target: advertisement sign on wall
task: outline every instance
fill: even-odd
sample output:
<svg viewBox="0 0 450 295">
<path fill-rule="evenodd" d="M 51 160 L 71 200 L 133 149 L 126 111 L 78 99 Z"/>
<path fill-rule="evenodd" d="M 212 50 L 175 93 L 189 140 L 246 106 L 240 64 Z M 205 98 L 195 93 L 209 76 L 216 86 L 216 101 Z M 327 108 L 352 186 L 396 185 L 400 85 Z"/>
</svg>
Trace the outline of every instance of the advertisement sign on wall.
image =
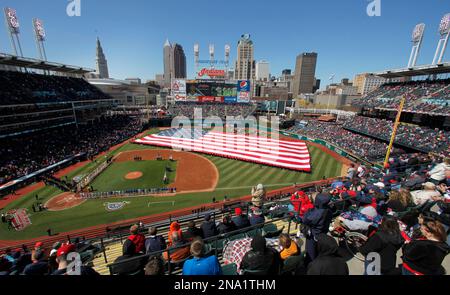
<svg viewBox="0 0 450 295">
<path fill-rule="evenodd" d="M 251 85 L 249 80 L 240 80 L 238 81 L 237 90 L 237 102 L 249 102 L 250 100 Z"/>
<path fill-rule="evenodd" d="M 185 101 L 186 99 L 186 80 L 182 79 L 176 79 L 172 81 L 171 90 L 171 94 L 176 101 Z"/>
</svg>

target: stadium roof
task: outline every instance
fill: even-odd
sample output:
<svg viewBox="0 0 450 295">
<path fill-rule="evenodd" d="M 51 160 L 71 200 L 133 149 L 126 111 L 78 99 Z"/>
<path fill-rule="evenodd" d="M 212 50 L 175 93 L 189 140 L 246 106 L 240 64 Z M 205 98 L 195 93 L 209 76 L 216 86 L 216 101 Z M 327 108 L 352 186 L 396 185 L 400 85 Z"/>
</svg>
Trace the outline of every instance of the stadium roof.
<svg viewBox="0 0 450 295">
<path fill-rule="evenodd" d="M 447 63 L 443 63 L 435 65 L 431 65 L 417 66 L 409 68 L 405 68 L 399 69 L 388 70 L 381 72 L 371 73 L 374 75 L 389 79 L 390 78 L 409 77 L 429 75 L 448 74 L 450 73 L 450 64 L 448 61 Z"/>
<path fill-rule="evenodd" d="M 85 74 L 95 71 L 92 69 L 80 67 L 68 65 L 31 58 L 22 57 L 1 53 L 0 54 L 0 65 L 3 65 L 19 67 L 42 70 L 52 71 L 64 73 L 79 74 Z"/>
</svg>

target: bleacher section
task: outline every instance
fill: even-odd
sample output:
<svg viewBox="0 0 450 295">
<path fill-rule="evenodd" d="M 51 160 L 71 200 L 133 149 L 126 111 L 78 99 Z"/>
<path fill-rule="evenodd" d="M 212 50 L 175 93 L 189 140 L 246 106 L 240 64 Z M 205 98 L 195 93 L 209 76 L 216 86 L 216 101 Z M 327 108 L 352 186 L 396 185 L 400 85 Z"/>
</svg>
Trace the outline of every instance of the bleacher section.
<svg viewBox="0 0 450 295">
<path fill-rule="evenodd" d="M 59 76 L 43 75 L 31 73 L 26 73 L 10 71 L 0 71 L 0 106 L 11 105 L 35 104 L 44 103 L 69 102 L 79 101 L 112 99 L 107 95 L 83 79 L 77 78 Z"/>
<path fill-rule="evenodd" d="M 175 104 L 171 105 L 169 109 L 169 113 L 174 116 L 185 116 L 189 118 L 193 118 L 195 108 L 201 109 L 203 118 L 206 118 L 210 116 L 217 116 L 224 120 L 228 116 L 235 116 L 233 117 L 241 116 L 245 118 L 253 114 L 256 109 L 256 105 L 245 103 L 207 103 L 185 102 L 176 102 Z"/>
<path fill-rule="evenodd" d="M 398 109 L 401 100 L 404 95 L 407 98 L 404 110 L 406 112 L 447 116 L 450 115 L 450 79 L 444 80 L 438 80 L 412 81 L 401 83 L 387 83 L 360 99 L 354 100 L 352 104 L 357 107 L 392 110 Z"/>
</svg>

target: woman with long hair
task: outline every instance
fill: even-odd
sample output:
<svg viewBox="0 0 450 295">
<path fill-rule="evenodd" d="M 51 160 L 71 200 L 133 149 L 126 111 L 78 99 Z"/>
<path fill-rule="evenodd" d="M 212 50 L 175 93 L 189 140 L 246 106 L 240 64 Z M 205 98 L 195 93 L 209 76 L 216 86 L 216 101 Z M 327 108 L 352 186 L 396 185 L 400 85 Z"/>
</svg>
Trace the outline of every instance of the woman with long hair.
<svg viewBox="0 0 450 295">
<path fill-rule="evenodd" d="M 367 242 L 360 248 L 360 252 L 366 257 L 369 253 L 378 253 L 381 258 L 381 275 L 391 275 L 400 274 L 396 267 L 397 255 L 398 250 L 402 247 L 404 240 L 401 234 L 397 219 L 391 216 L 385 216 L 382 220 L 381 224 L 377 232 L 367 240 Z"/>
<path fill-rule="evenodd" d="M 450 251 L 450 247 L 446 242 L 447 236 L 444 227 L 439 221 L 431 220 L 423 220 L 421 217 L 420 222 L 420 237 L 419 237 L 408 242 L 403 246 L 403 257 L 402 273 L 405 275 L 443 275 L 441 264 Z"/>
</svg>

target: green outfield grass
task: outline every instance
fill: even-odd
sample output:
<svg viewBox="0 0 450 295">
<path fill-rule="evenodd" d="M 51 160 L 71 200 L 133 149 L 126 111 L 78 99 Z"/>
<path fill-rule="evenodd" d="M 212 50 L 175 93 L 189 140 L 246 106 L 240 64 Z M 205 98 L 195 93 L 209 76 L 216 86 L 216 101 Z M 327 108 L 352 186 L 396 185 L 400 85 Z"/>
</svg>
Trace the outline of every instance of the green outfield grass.
<svg viewBox="0 0 450 295">
<path fill-rule="evenodd" d="M 189 207 L 211 202 L 213 197 L 221 201 L 225 195 L 230 199 L 248 195 L 252 187 L 260 183 L 264 184 L 269 190 L 273 190 L 297 184 L 305 183 L 328 177 L 340 176 L 343 165 L 331 156 L 317 148 L 309 146 L 312 160 L 312 173 L 297 172 L 211 156 L 205 156 L 217 166 L 219 173 L 219 182 L 215 191 L 210 193 L 202 193 L 180 194 L 174 197 L 160 198 L 155 197 L 121 198 L 110 200 L 112 202 L 126 201 L 130 202 L 123 210 L 112 212 L 107 212 L 104 207 L 105 200 L 90 200 L 77 207 L 65 211 L 32 213 L 31 219 L 33 224 L 22 232 L 8 231 L 4 224 L 0 224 L 0 239 L 18 240 L 31 238 L 46 235 L 46 230 L 50 227 L 55 232 L 62 232 L 79 229 L 95 225 L 105 224 L 122 220 L 141 217 Z M 141 184 L 152 188 L 163 178 L 165 163 L 161 169 L 155 161 L 143 161 L 142 166 L 136 167 L 142 163 L 124 162 L 124 167 L 115 166 L 123 163 L 115 163 L 96 179 L 93 185 L 100 190 L 122 189 L 126 184 L 122 179 L 126 171 L 135 171 L 140 170 L 149 175 L 149 180 L 142 181 Z M 62 192 L 52 187 L 44 187 L 8 205 L 5 210 L 16 208 L 29 208 L 31 213 L 31 207 L 34 201 L 34 197 L 37 193 L 43 203 Z M 102 160 L 97 160 L 97 164 L 91 163 L 68 174 L 69 178 L 88 173 Z M 153 147 L 131 144 L 127 144 L 110 154 L 114 155 L 122 151 L 153 149 Z M 176 201 L 174 206 L 170 203 L 158 203 Z M 169 177 L 176 177 L 174 173 Z M 147 133 L 155 132 L 154 129 Z"/>
<path fill-rule="evenodd" d="M 114 190 L 139 189 L 161 188 L 168 187 L 163 181 L 164 175 L 167 167 L 170 167 L 172 172 L 166 174 L 170 183 L 174 182 L 176 175 L 177 162 L 174 162 L 168 161 L 139 161 L 117 162 L 113 163 L 92 182 L 92 186 L 95 191 L 101 192 L 116 191 Z M 126 180 L 125 175 L 131 172 L 142 172 L 143 174 L 142 178 L 131 180 Z"/>
</svg>

